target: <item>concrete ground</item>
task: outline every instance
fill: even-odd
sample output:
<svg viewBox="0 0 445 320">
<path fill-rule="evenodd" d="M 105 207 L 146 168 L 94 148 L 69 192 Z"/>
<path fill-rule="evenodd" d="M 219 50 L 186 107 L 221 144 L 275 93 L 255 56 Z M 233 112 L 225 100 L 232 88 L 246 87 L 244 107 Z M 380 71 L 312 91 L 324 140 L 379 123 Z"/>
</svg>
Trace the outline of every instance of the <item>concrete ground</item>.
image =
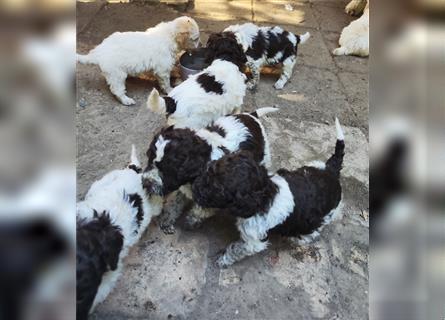
<svg viewBox="0 0 445 320">
<path fill-rule="evenodd" d="M 164 235 L 154 220 L 145 235 L 127 258 L 123 276 L 107 300 L 96 309 L 92 319 L 368 319 L 368 126 L 368 59 L 353 57 L 333 57 L 330 52 L 335 48 L 342 28 L 353 19 L 344 13 L 345 0 L 257 1 L 236 1 L 196 0 L 194 9 L 186 13 L 195 18 L 200 26 L 204 43 L 211 32 L 220 31 L 230 24 L 251 21 L 261 24 L 280 25 L 295 33 L 311 32 L 312 36 L 306 44 L 300 46 L 298 62 L 291 80 L 282 91 L 276 91 L 272 86 L 277 76 L 275 70 L 263 76 L 257 92 L 248 92 L 245 101 L 245 110 L 253 110 L 259 107 L 278 105 L 281 110 L 264 118 L 263 122 L 269 135 L 275 168 L 294 169 L 314 159 L 326 159 L 332 153 L 335 141 L 334 117 L 338 116 L 345 130 L 346 153 L 341 183 L 343 187 L 343 218 L 324 228 L 320 241 L 304 247 L 296 247 L 279 238 L 272 238 L 272 244 L 268 250 L 224 270 L 218 269 L 214 264 L 217 254 L 238 235 L 232 218 L 222 215 L 213 217 L 200 229 L 194 232 L 182 230 L 180 221 L 175 235 Z M 145 101 L 155 81 L 136 79 L 127 80 L 128 95 L 138 101 L 134 107 L 123 106 L 112 96 L 97 66 L 77 65 L 78 100 L 77 114 L 78 144 L 78 199 L 82 198 L 92 182 L 111 170 L 122 167 L 128 162 L 131 143 L 136 144 L 142 161 L 146 161 L 145 152 L 154 133 L 165 123 L 163 118 L 145 109 Z M 77 3 L 78 29 L 78 52 L 87 52 L 114 31 L 143 30 L 163 20 L 170 20 L 184 13 L 162 4 L 89 2 Z M 293 11 L 285 10 L 285 4 L 291 4 Z"/>
</svg>

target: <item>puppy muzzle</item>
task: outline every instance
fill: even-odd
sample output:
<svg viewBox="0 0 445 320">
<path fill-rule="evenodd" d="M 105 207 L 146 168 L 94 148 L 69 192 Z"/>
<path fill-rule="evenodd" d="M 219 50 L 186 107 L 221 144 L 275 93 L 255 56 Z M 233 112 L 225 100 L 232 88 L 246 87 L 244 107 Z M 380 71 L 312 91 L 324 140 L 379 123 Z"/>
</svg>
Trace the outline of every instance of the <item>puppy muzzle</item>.
<svg viewBox="0 0 445 320">
<path fill-rule="evenodd" d="M 162 180 L 159 175 L 159 173 L 157 169 L 153 169 L 143 173 L 142 178 L 142 185 L 147 195 L 155 195 L 162 196 L 163 194 L 163 187 Z"/>
</svg>

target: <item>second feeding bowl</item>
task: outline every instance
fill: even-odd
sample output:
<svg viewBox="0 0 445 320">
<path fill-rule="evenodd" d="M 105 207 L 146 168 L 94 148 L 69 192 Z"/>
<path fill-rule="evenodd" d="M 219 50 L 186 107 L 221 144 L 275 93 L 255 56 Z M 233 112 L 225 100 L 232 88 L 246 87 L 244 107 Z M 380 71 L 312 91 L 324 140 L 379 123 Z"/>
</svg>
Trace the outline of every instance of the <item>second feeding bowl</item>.
<svg viewBox="0 0 445 320">
<path fill-rule="evenodd" d="M 181 56 L 179 60 L 180 66 L 180 71 L 182 80 L 185 80 L 191 75 L 198 73 L 204 69 L 210 64 L 206 62 L 206 58 L 207 48 L 198 48 L 196 49 L 188 50 Z"/>
</svg>

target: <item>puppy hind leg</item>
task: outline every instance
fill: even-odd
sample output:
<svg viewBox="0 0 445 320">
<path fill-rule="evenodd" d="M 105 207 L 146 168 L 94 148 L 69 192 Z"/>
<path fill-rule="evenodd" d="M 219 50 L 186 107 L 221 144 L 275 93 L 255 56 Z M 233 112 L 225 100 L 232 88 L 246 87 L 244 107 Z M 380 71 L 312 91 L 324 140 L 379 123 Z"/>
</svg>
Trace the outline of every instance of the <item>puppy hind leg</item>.
<svg viewBox="0 0 445 320">
<path fill-rule="evenodd" d="M 260 65 L 256 63 L 252 62 L 248 62 L 247 65 L 251 71 L 252 75 L 252 79 L 250 79 L 247 83 L 247 88 L 249 89 L 253 89 L 256 87 L 260 80 Z"/>
<path fill-rule="evenodd" d="M 226 249 L 224 254 L 217 259 L 216 263 L 220 268 L 224 268 L 231 265 L 236 262 L 241 260 L 246 257 L 262 251 L 266 249 L 268 244 L 268 241 L 263 241 L 256 239 L 251 238 L 246 241 L 241 240 L 231 243 Z"/>
<path fill-rule="evenodd" d="M 166 234 L 175 234 L 175 229 L 174 225 L 176 221 L 183 211 L 186 206 L 188 199 L 182 192 L 178 191 L 170 195 L 167 199 L 165 203 L 163 211 L 159 218 L 159 222 L 161 230 Z"/>
<path fill-rule="evenodd" d="M 125 81 L 126 81 L 127 74 L 123 72 L 119 71 L 117 72 L 104 72 L 104 75 L 112 93 L 117 97 L 122 104 L 127 105 L 131 105 L 135 104 L 135 101 L 131 98 L 127 96 L 126 95 Z"/>
<path fill-rule="evenodd" d="M 170 83 L 170 74 L 169 72 L 165 72 L 158 75 L 158 79 L 159 83 L 160 86 L 163 91 L 168 94 L 172 89 Z"/>
<path fill-rule="evenodd" d="M 296 57 L 294 56 L 290 56 L 283 61 L 283 66 L 282 73 L 280 77 L 276 83 L 275 82 L 274 87 L 278 90 L 283 89 L 283 88 L 292 75 L 293 69 L 296 63 Z"/>
</svg>

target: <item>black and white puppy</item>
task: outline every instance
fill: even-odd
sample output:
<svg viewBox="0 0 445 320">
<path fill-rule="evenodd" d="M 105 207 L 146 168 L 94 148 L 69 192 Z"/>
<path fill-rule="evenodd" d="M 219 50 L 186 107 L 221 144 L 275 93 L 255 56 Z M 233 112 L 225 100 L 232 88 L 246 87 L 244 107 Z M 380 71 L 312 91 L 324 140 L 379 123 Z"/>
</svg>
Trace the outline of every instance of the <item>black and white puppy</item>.
<svg viewBox="0 0 445 320">
<path fill-rule="evenodd" d="M 251 152 L 255 161 L 267 167 L 271 164 L 269 145 L 266 133 L 258 118 L 268 113 L 277 111 L 277 108 L 261 108 L 252 113 L 244 113 L 222 117 L 206 128 L 195 131 L 190 129 L 181 129 L 170 127 L 162 129 L 153 139 L 147 152 L 148 164 L 142 177 L 144 188 L 148 194 L 166 196 L 180 188 L 181 194 L 176 200 L 179 207 L 183 206 L 185 198 L 192 199 L 190 185 L 205 169 L 210 161 L 219 159 L 226 154 L 240 150 L 245 150 Z M 173 208 L 166 213 L 165 209 L 161 220 L 161 228 L 167 233 L 174 233 L 173 225 L 183 208 Z M 198 226 L 202 220 L 212 215 L 212 210 L 204 210 L 198 206 L 194 206 L 187 218 L 188 227 Z"/>
<path fill-rule="evenodd" d="M 299 244 L 307 243 L 318 237 L 320 229 L 334 218 L 340 203 L 342 193 L 339 179 L 344 155 L 344 139 L 342 130 L 336 118 L 337 140 L 334 154 L 328 159 L 326 163 L 318 162 L 316 166 L 305 166 L 294 171 L 283 169 L 278 170 L 276 174 L 270 175 L 265 167 L 258 164 L 252 157 L 250 153 L 242 152 L 227 155 L 216 161 L 211 162 L 203 174 L 196 178 L 192 185 L 193 200 L 199 205 L 205 208 L 215 208 L 226 209 L 231 214 L 238 218 L 237 225 L 242 239 L 229 245 L 223 255 L 219 257 L 217 264 L 221 267 L 227 266 L 246 257 L 266 249 L 268 242 L 268 234 L 275 232 L 287 237 L 296 237 Z"/>
<path fill-rule="evenodd" d="M 252 78 L 247 85 L 248 89 L 252 89 L 259 83 L 261 67 L 268 65 L 282 64 L 283 68 L 281 76 L 273 86 L 277 89 L 282 89 L 292 75 L 293 69 L 296 62 L 297 50 L 298 45 L 306 42 L 310 37 L 309 31 L 302 35 L 297 35 L 287 31 L 278 26 L 270 27 L 259 27 L 252 23 L 240 24 L 230 26 L 224 30 L 223 34 L 227 37 L 234 36 L 242 47 L 247 57 L 247 65 L 250 69 L 252 73 Z"/>
<path fill-rule="evenodd" d="M 147 101 L 148 108 L 154 112 L 166 114 L 167 118 L 167 125 L 173 125 L 177 128 L 201 129 L 224 115 L 240 112 L 246 90 L 246 77 L 244 71 L 247 60 L 243 50 L 234 37 L 220 37 L 216 35 L 211 35 L 207 44 L 207 60 L 210 64 L 207 68 L 197 74 L 193 75 L 176 87 L 165 97 L 161 97 L 156 89 L 153 89 Z"/>
<path fill-rule="evenodd" d="M 142 187 L 141 180 L 141 169 L 134 146 L 132 150 L 131 162 L 125 169 L 112 171 L 93 184 L 86 195 L 85 200 L 77 204 L 77 253 L 76 257 L 77 263 L 76 267 L 77 279 L 77 319 L 87 319 L 88 315 L 96 305 L 104 300 L 113 288 L 121 272 L 123 258 L 127 255 L 129 248 L 137 242 L 147 227 L 152 217 L 158 215 L 162 208 L 162 198 L 157 196 L 148 198 Z"/>
</svg>

